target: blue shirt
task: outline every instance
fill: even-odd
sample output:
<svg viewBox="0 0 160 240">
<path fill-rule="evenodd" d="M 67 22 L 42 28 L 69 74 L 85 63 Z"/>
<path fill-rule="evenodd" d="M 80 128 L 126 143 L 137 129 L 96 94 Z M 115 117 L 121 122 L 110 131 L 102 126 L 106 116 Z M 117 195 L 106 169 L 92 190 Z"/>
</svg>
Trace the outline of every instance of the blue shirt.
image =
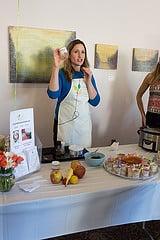
<svg viewBox="0 0 160 240">
<path fill-rule="evenodd" d="M 60 104 L 67 95 L 70 90 L 72 81 L 67 80 L 67 79 L 64 73 L 64 70 L 60 68 L 58 77 L 59 79 L 59 90 L 55 91 L 51 91 L 48 87 L 47 92 L 48 96 L 53 99 L 58 99 L 55 111 L 55 118 L 57 121 L 58 117 L 58 112 Z M 94 87 L 96 90 L 97 94 L 94 99 L 89 99 L 88 102 L 93 106 L 97 106 L 99 104 L 100 100 L 100 98 L 93 75 L 92 76 L 92 83 Z M 81 71 L 76 71 L 72 74 L 72 78 L 75 79 L 84 78 L 84 73 Z"/>
</svg>

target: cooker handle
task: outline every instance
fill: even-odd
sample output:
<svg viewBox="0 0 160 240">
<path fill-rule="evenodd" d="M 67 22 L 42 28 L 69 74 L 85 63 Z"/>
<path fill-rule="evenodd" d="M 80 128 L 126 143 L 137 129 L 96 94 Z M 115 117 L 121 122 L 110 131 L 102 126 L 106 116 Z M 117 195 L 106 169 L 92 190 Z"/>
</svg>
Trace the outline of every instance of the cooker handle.
<svg viewBox="0 0 160 240">
<path fill-rule="evenodd" d="M 140 130 L 141 129 L 137 130 L 137 132 L 140 136 Z"/>
</svg>

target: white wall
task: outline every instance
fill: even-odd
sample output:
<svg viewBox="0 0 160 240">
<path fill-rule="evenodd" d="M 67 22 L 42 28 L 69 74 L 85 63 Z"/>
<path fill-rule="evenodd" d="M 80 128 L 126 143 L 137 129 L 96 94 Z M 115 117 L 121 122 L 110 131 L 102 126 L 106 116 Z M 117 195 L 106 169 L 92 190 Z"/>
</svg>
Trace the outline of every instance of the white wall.
<svg viewBox="0 0 160 240">
<path fill-rule="evenodd" d="M 119 1 L 115 0 L 94 0 L 90 1 L 83 0 L 79 1 L 69 0 L 65 1 L 61 0 L 19 0 L 20 4 L 18 8 L 17 4 L 18 0 L 0 0 L 1 5 L 0 12 L 1 19 L 0 30 L 0 103 L 0 134 L 9 134 L 9 114 L 11 110 L 29 107 L 33 107 L 35 115 L 35 129 L 41 140 L 44 147 L 52 146 L 52 125 L 54 104 L 48 97 L 46 93 L 47 84 L 9 84 L 9 77 L 8 52 L 8 25 L 19 25 L 29 27 L 46 28 L 64 30 L 72 30 L 76 31 L 77 37 L 81 39 L 86 43 L 88 51 L 88 55 L 93 72 L 97 81 L 97 85 L 101 96 L 101 104 L 96 108 L 91 108 L 93 120 L 93 145 L 103 146 L 110 143 L 111 138 L 117 138 L 121 144 L 134 143 L 138 142 L 137 130 L 141 125 L 140 117 L 135 100 L 135 95 L 139 85 L 146 73 L 131 71 L 132 55 L 132 48 L 143 48 L 160 49 L 159 16 L 160 0 L 136 0 L 132 1 L 124 0 Z M 98 69 L 94 69 L 94 48 L 96 43 L 101 43 L 119 45 L 118 68 L 116 71 L 110 71 Z M 145 94 L 144 99 L 145 104 L 147 104 L 147 94 Z"/>
</svg>

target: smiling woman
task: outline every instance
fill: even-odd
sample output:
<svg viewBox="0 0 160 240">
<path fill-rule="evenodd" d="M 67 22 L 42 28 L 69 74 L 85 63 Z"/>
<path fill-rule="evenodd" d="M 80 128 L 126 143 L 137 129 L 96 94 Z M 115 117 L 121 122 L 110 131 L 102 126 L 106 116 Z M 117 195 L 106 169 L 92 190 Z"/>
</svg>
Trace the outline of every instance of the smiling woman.
<svg viewBox="0 0 160 240">
<path fill-rule="evenodd" d="M 100 102 L 100 98 L 92 72 L 89 67 L 89 64 L 87 56 L 87 50 L 85 44 L 81 40 L 77 39 L 69 43 L 67 48 L 68 54 L 62 56 L 61 51 L 59 48 L 53 50 L 53 62 L 52 73 L 48 89 L 48 96 L 53 99 L 58 99 L 55 112 L 54 129 L 54 142 L 55 148 L 57 145 L 57 140 L 65 142 L 68 145 L 79 145 L 85 147 L 91 147 L 91 140 L 92 126 L 90 113 L 89 108 L 89 104 L 93 106 L 97 106 Z M 59 67 L 63 64 L 63 68 Z"/>
</svg>

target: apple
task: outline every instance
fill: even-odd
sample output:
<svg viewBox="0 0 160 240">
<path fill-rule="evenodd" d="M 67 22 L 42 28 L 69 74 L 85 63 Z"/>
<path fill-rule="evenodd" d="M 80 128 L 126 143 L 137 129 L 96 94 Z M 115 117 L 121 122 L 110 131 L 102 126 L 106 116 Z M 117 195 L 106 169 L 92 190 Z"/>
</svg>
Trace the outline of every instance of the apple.
<svg viewBox="0 0 160 240">
<path fill-rule="evenodd" d="M 71 168 L 74 170 L 77 166 L 81 165 L 80 161 L 78 160 L 73 160 L 71 163 Z"/>
<path fill-rule="evenodd" d="M 77 165 L 75 169 L 73 170 L 73 174 L 77 176 L 78 176 L 79 179 L 83 177 L 86 171 L 85 167 L 82 165 Z"/>
<path fill-rule="evenodd" d="M 61 182 L 62 176 L 62 174 L 60 170 L 55 170 L 51 172 L 50 175 L 50 179 L 53 184 L 57 184 Z"/>
</svg>

